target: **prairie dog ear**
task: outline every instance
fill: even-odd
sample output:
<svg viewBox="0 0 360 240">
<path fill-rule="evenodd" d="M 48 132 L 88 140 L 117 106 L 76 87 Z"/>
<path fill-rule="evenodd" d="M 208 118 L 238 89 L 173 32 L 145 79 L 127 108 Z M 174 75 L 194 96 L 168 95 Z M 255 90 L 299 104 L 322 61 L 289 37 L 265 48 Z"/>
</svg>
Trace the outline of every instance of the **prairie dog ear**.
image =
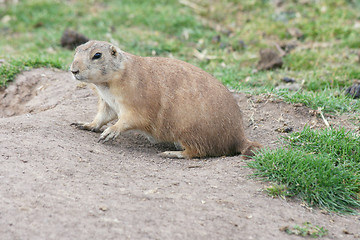
<svg viewBox="0 0 360 240">
<path fill-rule="evenodd" d="M 118 55 L 118 51 L 117 51 L 116 47 L 111 45 L 110 47 L 110 51 L 111 55 L 115 57 L 116 56 Z"/>
</svg>

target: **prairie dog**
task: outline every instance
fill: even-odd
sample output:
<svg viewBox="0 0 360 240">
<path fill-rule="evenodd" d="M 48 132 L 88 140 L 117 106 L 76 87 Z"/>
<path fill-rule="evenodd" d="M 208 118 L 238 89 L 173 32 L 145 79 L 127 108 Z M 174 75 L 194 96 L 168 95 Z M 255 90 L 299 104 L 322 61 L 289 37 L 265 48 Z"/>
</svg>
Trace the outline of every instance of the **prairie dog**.
<svg viewBox="0 0 360 240">
<path fill-rule="evenodd" d="M 249 141 L 245 136 L 244 132 L 241 112 L 235 100 L 227 88 L 215 78 L 199 68 L 185 62 L 175 59 L 156 57 L 141 57 L 130 54 L 109 43 L 101 41 L 90 41 L 76 48 L 74 59 L 69 69 L 77 80 L 94 84 L 99 97 L 98 111 L 93 121 L 89 123 L 73 123 L 78 128 L 93 131 L 99 131 L 102 126 L 117 118 L 117 122 L 103 131 L 98 141 L 105 142 L 115 139 L 122 132 L 135 129 L 144 132 L 160 142 L 173 142 L 181 145 L 184 151 L 169 151 L 161 153 L 162 157 L 179 158 L 195 158 L 241 154 L 249 156 L 253 155 L 252 150 L 262 147 L 258 143 Z"/>
</svg>

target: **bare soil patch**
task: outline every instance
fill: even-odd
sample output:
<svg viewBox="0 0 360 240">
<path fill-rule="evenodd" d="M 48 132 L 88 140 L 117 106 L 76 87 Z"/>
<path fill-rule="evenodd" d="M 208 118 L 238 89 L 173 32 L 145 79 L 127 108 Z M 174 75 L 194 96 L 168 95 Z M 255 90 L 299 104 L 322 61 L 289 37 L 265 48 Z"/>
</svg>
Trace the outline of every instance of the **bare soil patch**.
<svg viewBox="0 0 360 240">
<path fill-rule="evenodd" d="M 69 125 L 73 122 L 91 120 L 96 112 L 96 98 L 90 89 L 73 80 L 69 73 L 47 69 L 36 69 L 19 75 L 15 82 L 0 94 L 0 239 L 301 239 L 280 230 L 307 222 L 326 228 L 330 233 L 323 239 L 360 239 L 360 216 L 339 216 L 308 208 L 296 200 L 271 199 L 263 190 L 267 184 L 250 178 L 251 169 L 246 168 L 246 161 L 239 156 L 196 160 L 173 160 L 160 158 L 156 155 L 168 146 L 150 143 L 138 132 L 129 132 L 120 136 L 116 141 L 108 144 L 96 143 L 100 134 L 75 129 Z M 250 96 L 240 93 L 234 93 L 244 114 L 244 122 L 250 139 L 260 141 L 264 146 L 273 148 L 279 145 L 278 138 L 291 130 L 299 132 L 306 124 L 316 128 L 324 127 L 323 121 L 311 110 L 303 106 L 294 106 L 267 96 Z M 345 117 L 334 117 L 326 116 L 330 124 L 356 129 Z"/>
</svg>

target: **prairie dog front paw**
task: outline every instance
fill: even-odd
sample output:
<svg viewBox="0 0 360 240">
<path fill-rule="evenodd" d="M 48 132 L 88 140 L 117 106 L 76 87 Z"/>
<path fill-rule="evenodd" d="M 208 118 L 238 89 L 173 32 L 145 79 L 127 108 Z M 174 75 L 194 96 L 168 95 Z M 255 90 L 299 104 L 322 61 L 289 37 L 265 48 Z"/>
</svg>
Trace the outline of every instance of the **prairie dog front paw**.
<svg viewBox="0 0 360 240">
<path fill-rule="evenodd" d="M 69 125 L 74 126 L 78 129 L 90 131 L 97 132 L 101 131 L 100 130 L 100 128 L 95 125 L 96 124 L 90 123 L 76 122 L 78 123 L 72 123 Z"/>
<path fill-rule="evenodd" d="M 110 127 L 108 127 L 101 135 L 98 141 L 99 142 L 103 143 L 114 140 L 114 139 L 118 137 L 120 133 L 120 131 L 118 131 L 116 127 L 112 126 Z"/>
</svg>

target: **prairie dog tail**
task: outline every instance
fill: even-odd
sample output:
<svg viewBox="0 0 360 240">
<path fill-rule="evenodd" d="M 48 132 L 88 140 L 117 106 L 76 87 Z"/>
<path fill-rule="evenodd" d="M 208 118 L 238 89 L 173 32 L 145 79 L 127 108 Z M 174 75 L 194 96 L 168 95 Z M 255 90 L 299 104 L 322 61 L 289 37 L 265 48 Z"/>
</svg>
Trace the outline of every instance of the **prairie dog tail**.
<svg viewBox="0 0 360 240">
<path fill-rule="evenodd" d="M 247 143 L 243 145 L 238 148 L 238 152 L 242 155 L 244 155 L 244 158 L 248 158 L 255 155 L 254 152 L 254 151 L 258 150 L 263 147 L 260 143 L 256 142 L 254 142 L 248 141 Z"/>
</svg>

